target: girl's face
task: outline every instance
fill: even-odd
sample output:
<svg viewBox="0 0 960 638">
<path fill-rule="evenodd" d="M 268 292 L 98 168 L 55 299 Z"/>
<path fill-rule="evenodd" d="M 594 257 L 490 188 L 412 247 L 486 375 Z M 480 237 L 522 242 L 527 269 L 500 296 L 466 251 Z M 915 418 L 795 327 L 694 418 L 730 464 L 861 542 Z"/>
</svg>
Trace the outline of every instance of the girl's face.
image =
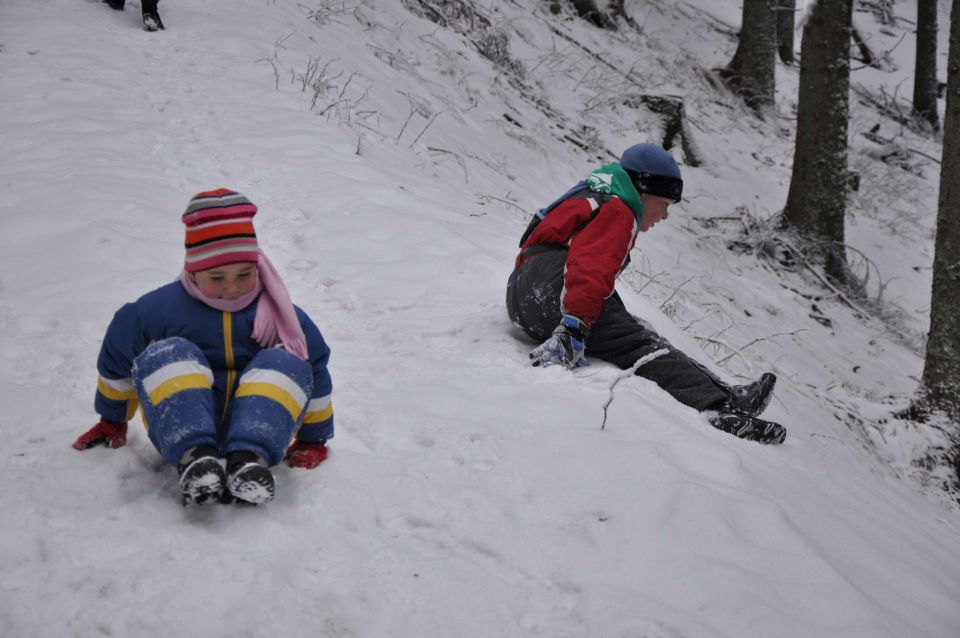
<svg viewBox="0 0 960 638">
<path fill-rule="evenodd" d="M 670 199 L 646 193 L 642 193 L 641 198 L 643 206 L 643 215 L 640 224 L 639 229 L 642 233 L 647 231 L 660 221 L 668 217 L 668 208 L 672 201 Z"/>
<path fill-rule="evenodd" d="M 258 273 L 256 264 L 251 262 L 243 262 L 220 266 L 190 274 L 191 279 L 195 282 L 206 297 L 228 300 L 236 299 L 251 292 L 256 285 Z"/>
</svg>

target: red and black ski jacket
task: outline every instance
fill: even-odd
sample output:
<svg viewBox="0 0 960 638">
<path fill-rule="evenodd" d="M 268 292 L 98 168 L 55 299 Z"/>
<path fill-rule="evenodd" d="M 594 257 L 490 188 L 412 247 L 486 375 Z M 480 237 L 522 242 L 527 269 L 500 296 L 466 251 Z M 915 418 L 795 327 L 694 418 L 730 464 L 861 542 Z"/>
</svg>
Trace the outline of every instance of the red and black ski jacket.
<svg viewBox="0 0 960 638">
<path fill-rule="evenodd" d="M 635 216 L 625 202 L 616 196 L 598 194 L 588 190 L 573 196 L 556 206 L 527 233 L 516 261 L 517 269 L 537 255 L 536 246 L 559 246 L 567 249 L 561 305 L 562 312 L 576 317 L 589 327 L 598 318 L 604 300 L 614 292 L 615 280 L 629 262 L 629 254 L 634 245 L 639 229 Z"/>
</svg>

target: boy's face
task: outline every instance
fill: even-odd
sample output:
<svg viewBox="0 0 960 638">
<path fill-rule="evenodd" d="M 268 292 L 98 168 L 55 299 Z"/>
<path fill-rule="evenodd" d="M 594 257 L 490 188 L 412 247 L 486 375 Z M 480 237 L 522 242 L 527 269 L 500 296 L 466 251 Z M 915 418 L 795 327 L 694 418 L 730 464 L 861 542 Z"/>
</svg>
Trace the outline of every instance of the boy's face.
<svg viewBox="0 0 960 638">
<path fill-rule="evenodd" d="M 251 262 L 244 262 L 220 266 L 190 274 L 191 279 L 195 282 L 205 297 L 229 300 L 236 299 L 252 291 L 256 284 L 258 274 L 256 264 Z"/>
<path fill-rule="evenodd" d="M 652 228 L 658 222 L 668 217 L 668 208 L 672 201 L 670 199 L 646 193 L 641 193 L 641 199 L 643 206 L 643 214 L 639 228 L 640 232 L 645 232 Z"/>
</svg>

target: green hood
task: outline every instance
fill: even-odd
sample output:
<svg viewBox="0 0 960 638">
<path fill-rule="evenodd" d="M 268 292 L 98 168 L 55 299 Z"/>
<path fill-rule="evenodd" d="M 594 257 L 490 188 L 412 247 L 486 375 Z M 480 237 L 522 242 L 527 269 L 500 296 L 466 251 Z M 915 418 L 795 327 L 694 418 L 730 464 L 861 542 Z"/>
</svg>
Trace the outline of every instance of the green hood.
<svg viewBox="0 0 960 638">
<path fill-rule="evenodd" d="M 594 192 L 602 194 L 611 194 L 618 197 L 625 202 L 633 213 L 638 222 L 643 217 L 643 206 L 640 196 L 627 173 L 618 162 L 612 162 L 592 171 L 586 181 L 589 188 Z"/>
</svg>

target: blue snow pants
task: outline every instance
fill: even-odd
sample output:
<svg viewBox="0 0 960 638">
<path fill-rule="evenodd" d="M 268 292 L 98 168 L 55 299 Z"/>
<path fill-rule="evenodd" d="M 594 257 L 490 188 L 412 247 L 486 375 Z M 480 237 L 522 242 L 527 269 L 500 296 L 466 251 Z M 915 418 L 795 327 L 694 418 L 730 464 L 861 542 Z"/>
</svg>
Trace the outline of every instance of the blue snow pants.
<svg viewBox="0 0 960 638">
<path fill-rule="evenodd" d="M 149 438 L 165 460 L 176 467 L 187 450 L 200 445 L 215 447 L 222 456 L 235 451 L 254 451 L 272 466 L 280 462 L 302 419 L 312 390 L 313 374 L 309 364 L 281 348 L 265 349 L 256 354 L 241 374 L 231 403 L 224 418 L 220 419 L 215 412 L 213 387 L 214 375 L 203 353 L 194 343 L 178 336 L 151 343 L 134 361 L 132 377 L 141 404 Z"/>
</svg>

